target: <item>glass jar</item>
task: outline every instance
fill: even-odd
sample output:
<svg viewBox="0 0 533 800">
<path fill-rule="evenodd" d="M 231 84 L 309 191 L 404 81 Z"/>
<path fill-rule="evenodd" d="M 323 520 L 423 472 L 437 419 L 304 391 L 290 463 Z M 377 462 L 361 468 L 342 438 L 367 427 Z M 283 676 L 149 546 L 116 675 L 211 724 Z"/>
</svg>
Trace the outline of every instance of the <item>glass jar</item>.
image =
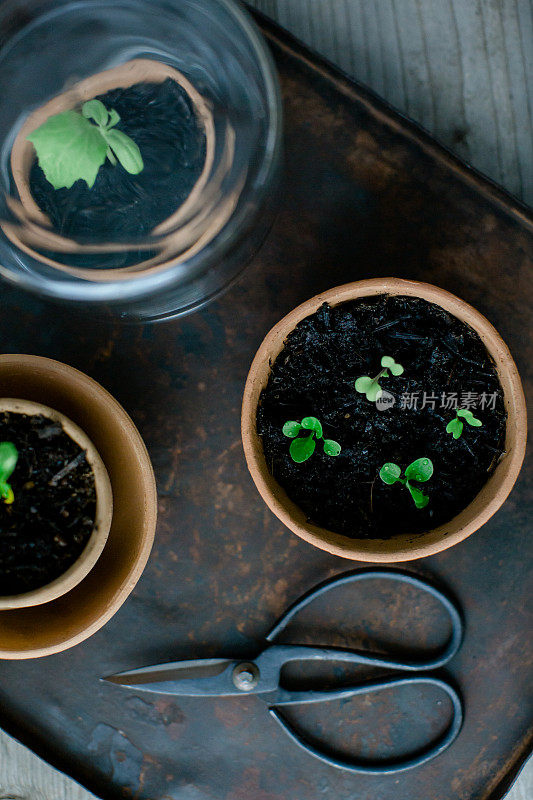
<svg viewBox="0 0 533 800">
<path fill-rule="evenodd" d="M 281 106 L 279 88 L 272 60 L 262 37 L 247 14 L 231 0 L 5 0 L 0 6 L 0 141 L 2 145 L 0 156 L 0 274 L 6 279 L 35 293 L 97 310 L 104 306 L 125 319 L 160 320 L 185 314 L 209 302 L 234 280 L 257 250 L 270 226 L 274 209 L 281 150 Z M 201 178 L 176 212 L 144 237 L 126 242 L 122 239 L 87 243 L 60 235 L 35 205 L 13 159 L 21 144 L 28 119 L 54 98 L 77 91 L 101 72 L 119 70 L 127 62 L 148 63 L 177 70 L 190 90 L 206 126 L 206 160 Z M 144 254 L 118 268 L 112 255 L 119 252 Z"/>
</svg>

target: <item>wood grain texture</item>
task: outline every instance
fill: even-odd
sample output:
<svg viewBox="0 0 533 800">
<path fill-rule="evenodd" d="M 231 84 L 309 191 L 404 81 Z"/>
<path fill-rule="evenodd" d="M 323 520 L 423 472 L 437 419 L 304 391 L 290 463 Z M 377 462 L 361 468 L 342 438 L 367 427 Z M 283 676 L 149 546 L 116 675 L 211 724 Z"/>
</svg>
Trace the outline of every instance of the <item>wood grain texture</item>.
<svg viewBox="0 0 533 800">
<path fill-rule="evenodd" d="M 0 800 L 95 800 L 94 796 L 72 780 L 53 768 L 4 732 L 0 731 Z"/>
<path fill-rule="evenodd" d="M 302 40 L 420 124 L 458 155 L 528 204 L 533 204 L 533 0 L 362 0 L 249 0 L 251 5 L 273 18 Z"/>
<path fill-rule="evenodd" d="M 533 203 L 533 4 L 530 0 L 362 0 L 251 0 L 251 4 L 277 20 L 303 40 L 421 124 L 459 155 L 527 202 Z M 55 770 L 10 737 L 0 731 L 0 800 L 93 800 L 94 796 Z M 533 763 L 529 763 L 508 796 L 508 800 L 529 800 L 533 795 Z"/>
</svg>

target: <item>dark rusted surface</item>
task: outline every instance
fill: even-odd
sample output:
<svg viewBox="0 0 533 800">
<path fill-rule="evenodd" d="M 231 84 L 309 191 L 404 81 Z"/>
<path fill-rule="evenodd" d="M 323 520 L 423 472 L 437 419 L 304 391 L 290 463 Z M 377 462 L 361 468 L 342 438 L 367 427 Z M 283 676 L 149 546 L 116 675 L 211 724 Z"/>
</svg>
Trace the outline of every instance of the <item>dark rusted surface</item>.
<svg viewBox="0 0 533 800">
<path fill-rule="evenodd" d="M 274 228 L 256 261 L 225 297 L 190 318 L 153 328 L 128 328 L 82 320 L 3 287 L 0 326 L 3 350 L 48 355 L 75 365 L 103 383 L 134 416 L 152 455 L 160 492 L 160 520 L 153 554 L 137 589 L 112 621 L 87 642 L 63 654 L 36 661 L 2 663 L 0 670 L 1 721 L 4 727 L 103 797 L 171 800 L 314 800 L 319 796 L 340 800 L 478 800 L 498 797 L 530 744 L 532 654 L 531 621 L 527 610 L 532 544 L 525 470 L 507 503 L 481 531 L 447 553 L 410 565 L 416 573 L 435 577 L 453 593 L 465 611 L 467 631 L 463 647 L 447 673 L 463 688 L 467 720 L 456 744 L 435 762 L 397 777 L 355 777 L 322 765 L 292 746 L 259 702 L 250 697 L 213 700 L 142 698 L 98 682 L 99 676 L 166 659 L 254 653 L 257 643 L 288 604 L 316 583 L 353 565 L 309 547 L 283 528 L 262 503 L 246 471 L 239 436 L 239 405 L 247 368 L 264 334 L 285 312 L 316 292 L 349 280 L 378 275 L 424 279 L 457 293 L 485 313 L 508 342 L 523 376 L 530 374 L 528 273 L 533 248 L 527 212 L 499 190 L 485 183 L 373 98 L 268 29 L 283 83 L 286 115 L 286 171 L 282 205 Z M 403 753 L 445 725 L 447 708 L 430 691 L 412 690 L 290 712 L 318 740 L 359 755 Z M 291 639 L 351 645 L 376 639 L 432 647 L 446 631 L 437 610 L 411 592 L 377 586 L 344 592 L 309 610 L 293 626 Z M 328 635 L 329 625 L 341 626 L 341 638 Z"/>
</svg>

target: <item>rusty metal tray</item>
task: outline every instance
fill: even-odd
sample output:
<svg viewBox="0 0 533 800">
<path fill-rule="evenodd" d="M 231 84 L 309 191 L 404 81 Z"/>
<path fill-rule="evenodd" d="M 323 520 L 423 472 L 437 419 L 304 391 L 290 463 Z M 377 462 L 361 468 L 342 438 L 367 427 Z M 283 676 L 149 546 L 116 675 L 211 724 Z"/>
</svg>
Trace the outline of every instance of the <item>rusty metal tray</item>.
<svg viewBox="0 0 533 800">
<path fill-rule="evenodd" d="M 326 767 L 292 746 L 253 697 L 210 701 L 137 698 L 98 681 L 100 675 L 159 660 L 250 652 L 289 603 L 324 578 L 354 566 L 310 547 L 284 529 L 262 503 L 246 471 L 239 436 L 239 405 L 248 365 L 265 332 L 288 310 L 320 290 L 357 278 L 390 275 L 427 280 L 455 292 L 486 314 L 509 344 L 524 378 L 531 373 L 527 273 L 531 266 L 533 220 L 526 208 L 448 153 L 416 126 L 261 18 L 281 74 L 286 116 L 286 171 L 280 213 L 266 243 L 243 277 L 222 299 L 189 318 L 156 327 L 129 328 L 111 322 L 98 325 L 3 286 L 0 322 L 3 351 L 44 354 L 73 364 L 102 382 L 128 409 L 144 436 L 154 462 L 160 494 L 160 518 L 155 547 L 144 576 L 126 605 L 98 634 L 68 652 L 35 661 L 3 662 L 0 667 L 0 725 L 104 799 L 131 797 L 140 800 L 313 800 L 317 797 L 366 800 L 493 800 L 502 796 L 530 748 L 532 655 L 530 586 L 532 542 L 527 516 L 531 509 L 525 470 L 507 503 L 483 529 L 452 550 L 410 565 L 415 573 L 436 578 L 456 596 L 466 615 L 466 639 L 448 674 L 461 686 L 466 704 L 466 722 L 456 745 L 432 763 L 395 777 L 354 776 Z M 400 695 L 330 704 L 329 710 L 294 711 L 316 739 L 354 753 L 403 752 L 444 723 L 434 698 L 413 689 Z M 330 621 L 343 623 L 343 645 L 392 638 L 394 629 L 403 625 L 402 643 L 434 645 L 444 625 L 435 610 L 412 596 L 377 587 L 373 593 L 339 594 L 333 606 L 317 606 L 305 621 L 323 641 Z M 389 623 L 377 624 L 384 610 Z"/>
</svg>

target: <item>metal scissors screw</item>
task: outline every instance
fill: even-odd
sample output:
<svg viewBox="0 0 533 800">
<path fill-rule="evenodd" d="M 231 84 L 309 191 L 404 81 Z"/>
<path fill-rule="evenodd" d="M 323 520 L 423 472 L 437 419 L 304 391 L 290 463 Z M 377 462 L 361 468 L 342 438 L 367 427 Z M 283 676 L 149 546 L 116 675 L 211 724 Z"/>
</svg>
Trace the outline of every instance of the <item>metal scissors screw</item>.
<svg viewBox="0 0 533 800">
<path fill-rule="evenodd" d="M 291 606 L 266 636 L 266 646 L 255 659 L 248 661 L 219 658 L 182 661 L 131 670 L 104 679 L 139 692 L 154 692 L 172 695 L 205 697 L 234 696 L 245 693 L 255 695 L 266 703 L 269 711 L 293 742 L 310 754 L 329 765 L 356 773 L 375 774 L 392 774 L 416 767 L 434 758 L 450 746 L 460 732 L 463 716 L 462 702 L 456 690 L 447 682 L 429 672 L 447 664 L 457 652 L 462 641 L 463 627 L 460 613 L 450 599 L 432 585 L 410 574 L 398 570 L 368 569 L 344 574 L 322 583 Z M 320 596 L 339 586 L 374 579 L 408 584 L 430 595 L 437 600 L 447 613 L 451 623 L 451 636 L 441 652 L 431 658 L 402 661 L 366 652 L 340 648 L 272 643 L 296 614 Z M 452 703 L 452 717 L 447 729 L 441 737 L 413 756 L 398 760 L 365 763 L 338 757 L 319 749 L 305 739 L 282 715 L 278 708 L 347 698 L 413 684 L 433 686 L 446 694 Z M 395 676 L 339 688 L 305 691 L 288 691 L 280 685 L 281 670 L 285 665 L 294 661 L 338 662 L 387 668 L 396 672 Z"/>
</svg>

